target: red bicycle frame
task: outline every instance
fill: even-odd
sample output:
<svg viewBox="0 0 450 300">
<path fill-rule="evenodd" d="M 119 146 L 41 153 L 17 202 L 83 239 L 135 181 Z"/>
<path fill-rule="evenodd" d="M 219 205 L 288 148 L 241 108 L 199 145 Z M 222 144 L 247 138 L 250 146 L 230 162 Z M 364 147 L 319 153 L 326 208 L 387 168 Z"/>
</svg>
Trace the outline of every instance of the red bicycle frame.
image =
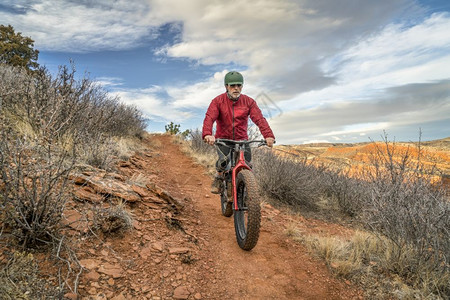
<svg viewBox="0 0 450 300">
<path fill-rule="evenodd" d="M 251 169 L 247 164 L 245 161 L 244 156 L 244 151 L 239 147 L 239 159 L 237 163 L 232 170 L 232 180 L 233 192 L 233 196 L 234 210 L 238 210 L 237 199 L 237 192 L 236 179 L 238 172 L 242 169 L 247 169 L 251 170 Z"/>
</svg>

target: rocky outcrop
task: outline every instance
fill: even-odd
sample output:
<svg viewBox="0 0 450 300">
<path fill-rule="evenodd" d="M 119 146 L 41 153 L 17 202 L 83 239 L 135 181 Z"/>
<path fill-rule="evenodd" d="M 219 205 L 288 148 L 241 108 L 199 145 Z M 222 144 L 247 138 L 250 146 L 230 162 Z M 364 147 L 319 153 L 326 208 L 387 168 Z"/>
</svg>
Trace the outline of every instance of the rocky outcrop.
<svg viewBox="0 0 450 300">
<path fill-rule="evenodd" d="M 168 192 L 154 183 L 141 184 L 141 183 L 126 182 L 121 175 L 112 173 L 103 173 L 83 172 L 85 173 L 75 174 L 70 177 L 74 184 L 73 196 L 77 200 L 98 203 L 110 198 L 118 199 L 130 203 L 134 203 L 140 201 L 155 203 L 159 206 L 164 205 L 168 206 L 171 210 L 180 211 L 184 208 L 183 200 L 178 199 L 174 197 Z"/>
</svg>

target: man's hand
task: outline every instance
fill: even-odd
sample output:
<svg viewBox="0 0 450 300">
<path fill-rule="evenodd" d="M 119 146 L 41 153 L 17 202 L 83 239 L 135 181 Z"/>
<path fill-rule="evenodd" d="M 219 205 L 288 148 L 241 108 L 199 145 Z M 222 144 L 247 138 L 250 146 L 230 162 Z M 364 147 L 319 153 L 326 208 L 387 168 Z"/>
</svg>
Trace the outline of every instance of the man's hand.
<svg viewBox="0 0 450 300">
<path fill-rule="evenodd" d="M 213 144 L 214 146 L 215 141 L 215 137 L 211 135 L 206 135 L 204 138 L 204 142 L 212 146 Z"/>
<path fill-rule="evenodd" d="M 275 141 L 275 139 L 270 137 L 265 139 L 268 147 L 273 147 L 273 145 Z"/>
</svg>

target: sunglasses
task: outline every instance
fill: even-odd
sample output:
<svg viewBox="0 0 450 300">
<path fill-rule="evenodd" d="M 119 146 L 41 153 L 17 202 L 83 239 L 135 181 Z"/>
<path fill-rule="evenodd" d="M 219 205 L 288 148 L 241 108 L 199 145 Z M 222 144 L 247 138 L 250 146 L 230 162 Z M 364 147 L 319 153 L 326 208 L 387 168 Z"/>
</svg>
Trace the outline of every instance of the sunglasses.
<svg viewBox="0 0 450 300">
<path fill-rule="evenodd" d="M 242 84 L 229 84 L 228 86 L 233 88 L 236 87 L 242 87 Z"/>
</svg>

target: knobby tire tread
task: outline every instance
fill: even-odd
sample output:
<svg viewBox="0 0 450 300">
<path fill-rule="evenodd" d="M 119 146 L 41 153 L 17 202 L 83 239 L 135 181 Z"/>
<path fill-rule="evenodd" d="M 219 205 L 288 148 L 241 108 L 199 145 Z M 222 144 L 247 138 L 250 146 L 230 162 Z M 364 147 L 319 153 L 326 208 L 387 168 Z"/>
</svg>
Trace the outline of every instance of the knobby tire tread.
<svg viewBox="0 0 450 300">
<path fill-rule="evenodd" d="M 221 211 L 223 216 L 227 217 L 231 217 L 233 213 L 232 203 L 228 201 L 227 192 L 225 188 L 227 186 L 224 184 L 225 186 L 220 196 L 221 198 Z"/>
</svg>

